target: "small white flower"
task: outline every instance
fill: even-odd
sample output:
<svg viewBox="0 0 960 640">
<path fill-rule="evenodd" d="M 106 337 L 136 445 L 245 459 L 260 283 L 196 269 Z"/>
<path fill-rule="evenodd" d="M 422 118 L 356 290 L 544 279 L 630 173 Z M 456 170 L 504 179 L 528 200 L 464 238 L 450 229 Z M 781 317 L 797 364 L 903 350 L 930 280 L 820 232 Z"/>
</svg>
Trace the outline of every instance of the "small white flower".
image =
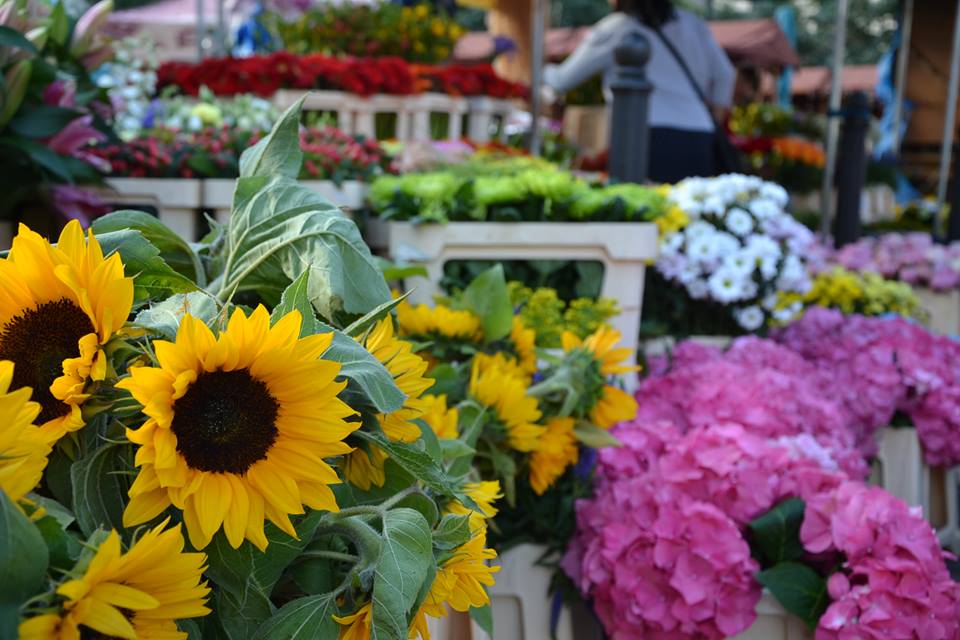
<svg viewBox="0 0 960 640">
<path fill-rule="evenodd" d="M 660 251 L 661 255 L 673 255 L 678 253 L 682 250 L 684 243 L 684 237 L 681 233 L 671 232 L 664 236 L 661 242 Z"/>
<path fill-rule="evenodd" d="M 775 202 L 766 198 L 758 198 L 750 202 L 748 206 L 752 214 L 758 219 L 762 220 L 778 216 L 783 214 L 783 209 Z"/>
<path fill-rule="evenodd" d="M 754 229 L 754 222 L 752 216 L 746 211 L 738 207 L 730 209 L 725 219 L 725 223 L 728 230 L 740 237 L 744 237 L 751 233 Z"/>
<path fill-rule="evenodd" d="M 705 235 L 711 235 L 716 233 L 716 228 L 708 222 L 698 220 L 690 224 L 683 229 L 683 233 L 687 239 L 688 242 L 695 238 Z"/>
<path fill-rule="evenodd" d="M 704 263 L 712 263 L 718 256 L 719 246 L 716 237 L 716 233 L 698 235 L 689 241 L 687 255 L 692 260 Z"/>
<path fill-rule="evenodd" d="M 744 276 L 751 275 L 756 268 L 757 262 L 756 257 L 750 252 L 743 250 L 739 250 L 724 257 L 722 262 L 722 266 Z"/>
<path fill-rule="evenodd" d="M 748 331 L 754 331 L 758 329 L 763 325 L 765 317 L 764 312 L 757 305 L 753 305 L 734 311 L 734 316 L 739 325 L 744 329 Z"/>
<path fill-rule="evenodd" d="M 683 284 L 688 285 L 692 282 L 700 278 L 702 272 L 695 262 L 689 261 L 679 270 L 678 279 Z"/>
<path fill-rule="evenodd" d="M 772 311 L 777 307 L 778 298 L 777 294 L 771 293 L 766 296 L 762 299 L 761 304 L 762 308 L 768 311 Z"/>
<path fill-rule="evenodd" d="M 716 246 L 715 255 L 720 258 L 724 258 L 740 251 L 742 246 L 739 240 L 734 236 L 725 232 L 718 232 L 712 237 Z"/>
<path fill-rule="evenodd" d="M 728 304 L 744 298 L 745 282 L 744 277 L 728 269 L 720 268 L 709 277 L 708 281 L 711 297 L 715 300 L 724 304 Z"/>
</svg>

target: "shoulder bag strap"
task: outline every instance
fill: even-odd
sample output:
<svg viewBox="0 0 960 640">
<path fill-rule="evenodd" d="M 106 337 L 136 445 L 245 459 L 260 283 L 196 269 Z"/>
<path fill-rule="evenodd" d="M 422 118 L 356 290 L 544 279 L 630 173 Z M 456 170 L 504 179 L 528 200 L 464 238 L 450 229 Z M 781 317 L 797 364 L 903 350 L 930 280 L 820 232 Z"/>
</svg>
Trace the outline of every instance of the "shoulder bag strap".
<svg viewBox="0 0 960 640">
<path fill-rule="evenodd" d="M 696 81 L 690 69 L 681 55 L 674 45 L 665 36 L 659 28 L 652 28 L 654 32 L 680 66 L 689 83 L 692 87 L 707 112 L 708 116 L 715 126 L 715 130 L 720 130 L 706 97 L 703 91 Z"/>
</svg>

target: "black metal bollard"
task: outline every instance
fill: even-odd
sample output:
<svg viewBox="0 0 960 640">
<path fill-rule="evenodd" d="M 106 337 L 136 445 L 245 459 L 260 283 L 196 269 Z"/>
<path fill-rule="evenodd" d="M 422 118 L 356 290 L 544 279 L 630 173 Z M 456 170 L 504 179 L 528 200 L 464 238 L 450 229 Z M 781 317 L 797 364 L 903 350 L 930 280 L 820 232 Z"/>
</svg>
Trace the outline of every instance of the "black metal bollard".
<svg viewBox="0 0 960 640">
<path fill-rule="evenodd" d="M 650 57 L 650 45 L 646 38 L 638 33 L 630 33 L 615 50 L 616 70 L 610 86 L 613 96 L 608 166 L 610 177 L 616 181 L 643 183 L 647 177 L 649 153 L 649 129 L 648 116 L 649 94 L 653 87 L 646 77 L 644 68 Z"/>
<path fill-rule="evenodd" d="M 835 245 L 839 247 L 856 241 L 861 236 L 861 199 L 866 177 L 867 159 L 865 142 L 869 126 L 869 99 L 865 92 L 855 92 L 844 101 L 844 118 L 841 128 L 837 160 L 836 201 L 836 215 L 834 220 L 833 231 Z"/>
<path fill-rule="evenodd" d="M 955 160 L 952 179 L 950 195 L 947 201 L 949 208 L 948 218 L 946 222 L 946 241 L 949 242 L 960 240 L 960 167 Z M 957 148 L 955 145 L 951 154 L 955 159 L 957 152 Z M 940 234 L 940 230 L 936 230 L 936 234 Z"/>
</svg>

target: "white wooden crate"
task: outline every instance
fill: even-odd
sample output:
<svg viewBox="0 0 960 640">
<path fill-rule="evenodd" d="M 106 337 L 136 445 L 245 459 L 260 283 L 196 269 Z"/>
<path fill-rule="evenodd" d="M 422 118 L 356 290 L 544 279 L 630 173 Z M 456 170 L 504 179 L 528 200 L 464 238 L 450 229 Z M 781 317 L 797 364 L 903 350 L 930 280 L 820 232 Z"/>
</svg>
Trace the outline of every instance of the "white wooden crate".
<svg viewBox="0 0 960 640">
<path fill-rule="evenodd" d="M 96 194 L 106 203 L 114 208 L 145 208 L 155 210 L 160 221 L 187 241 L 197 241 L 199 212 L 202 207 L 202 192 L 201 181 L 197 179 L 159 178 L 106 178 L 106 187 L 95 189 Z"/>
<path fill-rule="evenodd" d="M 369 188 L 367 184 L 357 181 L 345 181 L 338 186 L 331 181 L 319 180 L 314 181 L 304 180 L 299 182 L 327 199 L 333 204 L 343 209 L 359 209 L 363 204 Z M 211 179 L 203 181 L 203 207 L 213 211 L 215 219 L 225 225 L 229 219 L 236 181 L 232 179 Z"/>
<path fill-rule="evenodd" d="M 948 469 L 929 467 L 923 460 L 922 447 L 915 429 L 907 427 L 885 427 L 877 433 L 879 447 L 873 470 L 873 480 L 887 491 L 911 505 L 921 507 L 925 516 L 936 529 L 942 544 L 954 548 L 960 543 L 960 524 L 958 524 L 957 485 L 960 480 L 956 467 Z"/>
<path fill-rule="evenodd" d="M 396 128 L 392 136 L 399 140 L 408 140 L 410 136 L 410 114 L 411 96 L 398 96 L 379 94 L 366 96 L 336 91 L 310 91 L 303 104 L 303 110 L 335 113 L 337 117 L 337 127 L 349 135 L 360 135 L 372 139 L 376 138 L 375 118 L 377 114 L 387 113 L 396 115 Z M 301 90 L 285 90 L 278 90 L 274 95 L 273 102 L 281 110 L 288 108 L 303 96 L 305 92 Z"/>
<path fill-rule="evenodd" d="M 464 117 L 468 112 L 468 102 L 465 98 L 438 93 L 426 93 L 411 97 L 407 100 L 407 112 L 411 120 L 410 125 L 410 140 L 417 141 L 428 141 L 432 139 L 431 130 L 431 114 L 445 114 L 449 120 L 445 130 L 441 133 L 440 138 L 456 140 L 463 137 L 463 123 Z"/>
<path fill-rule="evenodd" d="M 960 336 L 960 290 L 953 290 L 946 292 L 938 292 L 924 288 L 915 287 L 914 291 L 920 300 L 921 306 L 927 313 L 928 317 L 926 324 L 934 332 L 942 335 L 955 336 Z"/>
<path fill-rule="evenodd" d="M 410 297 L 413 303 L 430 302 L 438 292 L 445 262 L 453 260 L 482 260 L 499 261 L 543 259 L 593 261 L 600 262 L 604 268 L 601 296 L 616 300 L 622 312 L 610 323 L 621 332 L 622 344 L 636 352 L 641 313 L 645 267 L 657 257 L 657 226 L 650 223 L 530 223 L 457 222 L 444 225 L 431 224 L 415 225 L 408 222 L 389 222 L 389 245 L 391 258 L 400 262 L 423 264 L 429 277 L 410 279 L 414 289 Z"/>
<path fill-rule="evenodd" d="M 764 592 L 756 607 L 757 619 L 750 628 L 734 637 L 735 640 L 811 640 L 814 636 L 813 632 L 809 630 L 801 619 L 786 611 L 778 601 L 768 592 Z"/>
</svg>

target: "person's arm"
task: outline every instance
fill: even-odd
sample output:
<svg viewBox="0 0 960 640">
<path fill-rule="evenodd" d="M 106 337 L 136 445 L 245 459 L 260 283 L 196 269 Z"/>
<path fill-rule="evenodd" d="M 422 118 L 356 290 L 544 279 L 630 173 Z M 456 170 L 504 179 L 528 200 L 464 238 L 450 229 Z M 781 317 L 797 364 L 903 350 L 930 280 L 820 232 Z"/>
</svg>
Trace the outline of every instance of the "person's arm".
<svg viewBox="0 0 960 640">
<path fill-rule="evenodd" d="M 736 79 L 736 71 L 726 54 L 714 38 L 706 21 L 701 22 L 702 39 L 706 56 L 709 62 L 708 71 L 709 76 L 705 94 L 711 106 L 724 110 L 729 108 L 732 103 Z"/>
<path fill-rule="evenodd" d="M 544 83 L 558 94 L 563 94 L 577 87 L 593 77 L 606 71 L 613 64 L 613 50 L 618 42 L 622 30 L 607 28 L 607 25 L 597 25 L 571 55 L 561 65 L 549 65 L 544 68 Z"/>
</svg>

